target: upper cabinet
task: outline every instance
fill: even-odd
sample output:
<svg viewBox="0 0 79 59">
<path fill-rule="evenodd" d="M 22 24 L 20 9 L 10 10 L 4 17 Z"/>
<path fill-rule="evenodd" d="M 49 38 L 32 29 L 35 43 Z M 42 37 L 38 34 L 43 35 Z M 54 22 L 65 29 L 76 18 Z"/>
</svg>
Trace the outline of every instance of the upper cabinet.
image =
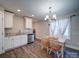
<svg viewBox="0 0 79 59">
<path fill-rule="evenodd" d="M 32 18 L 25 17 L 25 28 L 30 29 L 32 29 Z"/>
<path fill-rule="evenodd" d="M 5 24 L 5 28 L 12 28 L 13 26 L 13 18 L 14 14 L 9 12 L 4 12 L 4 18 Z"/>
</svg>

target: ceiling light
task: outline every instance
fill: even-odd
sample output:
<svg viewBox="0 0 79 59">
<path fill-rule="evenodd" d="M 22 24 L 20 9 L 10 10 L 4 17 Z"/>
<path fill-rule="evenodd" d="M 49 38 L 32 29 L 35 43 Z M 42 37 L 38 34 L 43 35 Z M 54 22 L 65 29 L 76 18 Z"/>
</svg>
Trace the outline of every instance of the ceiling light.
<svg viewBox="0 0 79 59">
<path fill-rule="evenodd" d="M 22 10 L 18 9 L 16 10 L 19 12 Z"/>
<path fill-rule="evenodd" d="M 44 19 L 47 20 L 47 18 Z"/>
<path fill-rule="evenodd" d="M 56 14 L 54 14 L 53 17 L 54 18 L 56 19 Z"/>
<path fill-rule="evenodd" d="M 32 15 L 33 18 L 35 15 Z"/>
<path fill-rule="evenodd" d="M 46 15 L 46 18 L 49 18 L 49 15 Z"/>
<path fill-rule="evenodd" d="M 52 7 L 49 7 L 49 15 L 46 15 L 44 19 L 49 21 L 56 20 L 57 16 L 56 18 L 56 14 L 53 14 L 52 11 Z"/>
</svg>

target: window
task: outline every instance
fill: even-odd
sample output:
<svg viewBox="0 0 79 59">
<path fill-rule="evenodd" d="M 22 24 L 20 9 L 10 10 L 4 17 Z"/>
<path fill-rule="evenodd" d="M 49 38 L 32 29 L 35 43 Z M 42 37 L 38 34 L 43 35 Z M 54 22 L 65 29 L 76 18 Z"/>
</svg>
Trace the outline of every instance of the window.
<svg viewBox="0 0 79 59">
<path fill-rule="evenodd" d="M 70 32 L 70 20 L 68 19 L 60 19 L 62 20 L 58 20 L 54 22 L 51 22 L 50 25 L 50 29 L 51 29 L 50 33 L 53 35 L 61 36 L 61 35 L 66 38 L 69 39 L 70 37 L 69 33 L 70 34 L 69 30 Z"/>
</svg>

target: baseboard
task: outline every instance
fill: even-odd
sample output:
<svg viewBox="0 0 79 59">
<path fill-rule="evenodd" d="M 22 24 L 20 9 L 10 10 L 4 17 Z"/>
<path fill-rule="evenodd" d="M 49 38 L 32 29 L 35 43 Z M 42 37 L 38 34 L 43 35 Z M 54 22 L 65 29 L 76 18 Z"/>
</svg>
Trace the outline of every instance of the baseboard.
<svg viewBox="0 0 79 59">
<path fill-rule="evenodd" d="M 68 45 L 66 43 L 66 47 L 73 48 L 71 49 L 79 50 L 79 47 L 78 46 Z"/>
</svg>

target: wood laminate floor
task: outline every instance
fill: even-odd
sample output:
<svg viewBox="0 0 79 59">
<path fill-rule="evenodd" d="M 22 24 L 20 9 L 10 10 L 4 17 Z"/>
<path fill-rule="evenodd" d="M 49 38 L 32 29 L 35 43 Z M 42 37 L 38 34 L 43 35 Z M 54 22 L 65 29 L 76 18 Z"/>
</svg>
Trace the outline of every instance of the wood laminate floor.
<svg viewBox="0 0 79 59">
<path fill-rule="evenodd" d="M 36 40 L 34 43 L 28 44 L 18 48 L 16 48 L 12 50 L 8 51 L 1 55 L 0 56 L 2 58 L 49 58 L 54 56 L 47 54 L 46 50 L 41 50 L 40 41 Z"/>
</svg>

